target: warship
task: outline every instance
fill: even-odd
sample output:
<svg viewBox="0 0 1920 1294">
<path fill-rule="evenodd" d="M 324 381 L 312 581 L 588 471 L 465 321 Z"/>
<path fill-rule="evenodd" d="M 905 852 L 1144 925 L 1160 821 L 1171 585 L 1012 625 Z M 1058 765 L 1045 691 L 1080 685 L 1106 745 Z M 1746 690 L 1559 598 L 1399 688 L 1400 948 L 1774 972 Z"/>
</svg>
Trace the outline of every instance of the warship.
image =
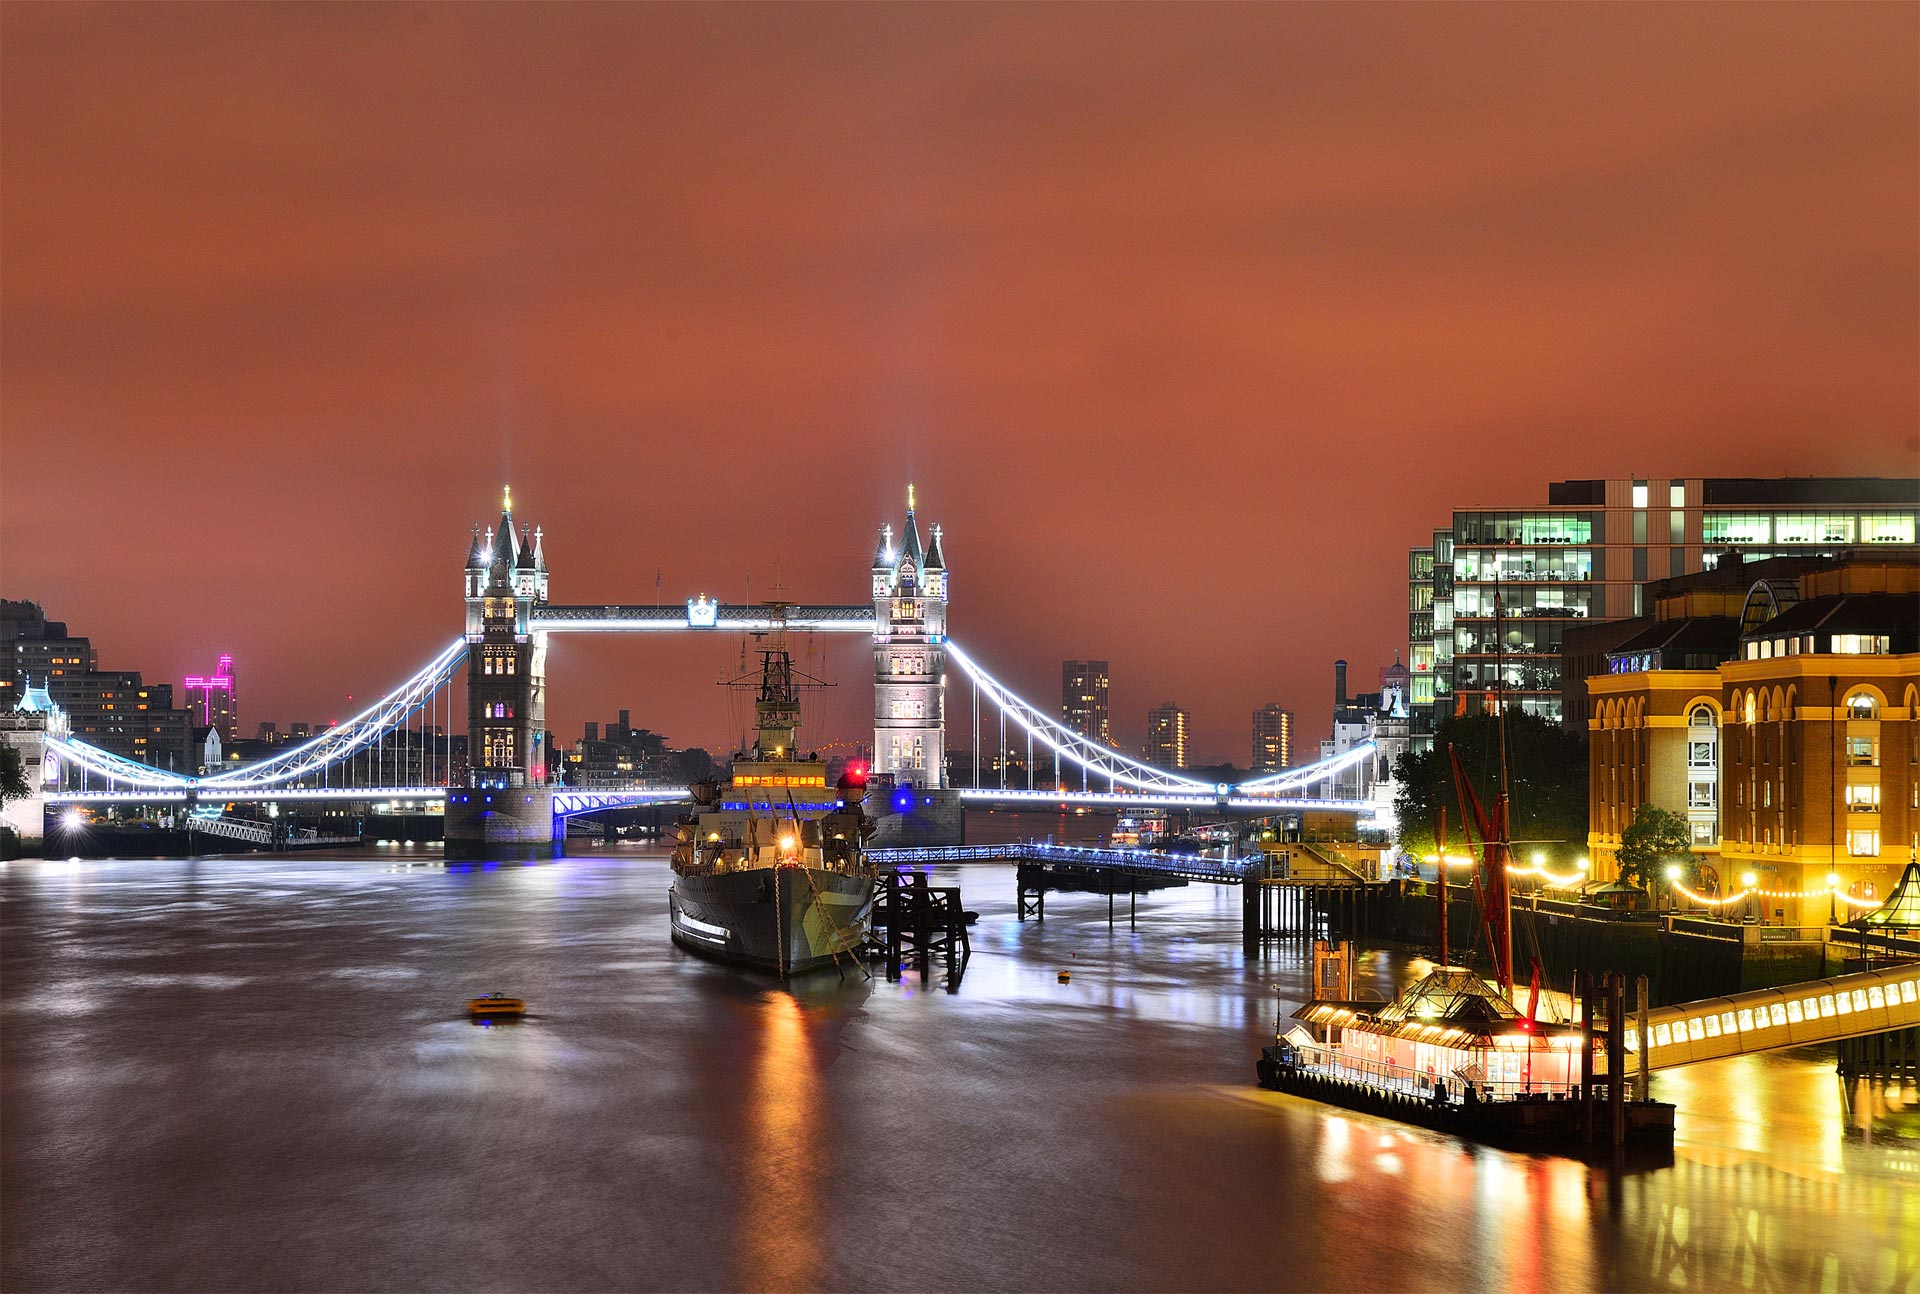
<svg viewBox="0 0 1920 1294">
<path fill-rule="evenodd" d="M 866 937 L 876 894 L 877 869 L 866 860 L 864 845 L 875 829 L 865 810 L 865 768 L 855 765 L 829 787 L 826 762 L 799 748 L 800 714 L 794 670 L 784 631 L 784 605 L 775 603 L 775 630 L 761 638 L 754 743 L 734 757 L 728 781 L 707 780 L 693 785 L 694 810 L 678 822 L 669 902 L 672 939 L 693 954 L 791 977 L 856 959 Z"/>
</svg>

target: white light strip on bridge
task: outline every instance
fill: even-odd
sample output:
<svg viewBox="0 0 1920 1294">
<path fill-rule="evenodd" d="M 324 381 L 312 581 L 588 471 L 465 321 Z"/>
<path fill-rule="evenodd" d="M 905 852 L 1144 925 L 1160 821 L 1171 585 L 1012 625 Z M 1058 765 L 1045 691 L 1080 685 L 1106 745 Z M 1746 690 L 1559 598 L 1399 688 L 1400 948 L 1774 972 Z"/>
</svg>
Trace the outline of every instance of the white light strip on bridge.
<svg viewBox="0 0 1920 1294">
<path fill-rule="evenodd" d="M 991 676 L 950 638 L 946 644 L 948 654 L 1000 709 L 1044 744 L 1095 774 L 1144 790 L 1182 789 L 1213 794 L 1206 802 L 1215 804 L 1220 787 L 1149 765 L 1092 741 L 1058 723 Z M 1243 793 L 1293 789 L 1325 780 L 1373 756 L 1376 743 L 1366 740 L 1340 755 L 1233 786 L 1230 791 Z M 1102 759 L 1138 773 L 1121 772 L 1102 763 Z M 1098 754 L 1091 758 L 1080 753 L 1081 746 Z M 1335 805 L 1348 801 L 1324 801 Z"/>
<path fill-rule="evenodd" d="M 1353 747 L 1337 756 L 1237 784 L 1236 790 L 1246 792 L 1287 789 L 1325 780 L 1372 756 L 1376 748 L 1374 741 L 1368 740 Z"/>
<path fill-rule="evenodd" d="M 234 791 L 296 780 L 344 760 L 373 744 L 384 733 L 404 724 L 452 675 L 466 656 L 467 644 L 463 636 L 437 655 L 425 668 L 354 717 L 320 735 L 262 761 L 196 779 L 145 765 L 75 739 L 48 739 L 47 746 L 56 753 L 101 777 L 143 788 L 220 792 L 231 799 Z"/>
<path fill-rule="evenodd" d="M 1095 774 L 1144 790 L 1184 789 L 1196 792 L 1212 791 L 1209 784 L 1149 765 L 1089 740 L 1045 716 L 1043 712 L 1017 696 L 990 675 L 950 638 L 946 644 L 947 653 L 1001 710 L 1035 738 Z M 1099 753 L 1096 758 L 1080 754 L 1079 746 Z M 1115 768 L 1101 763 L 1099 759 L 1111 761 Z"/>
<path fill-rule="evenodd" d="M 406 720 L 435 691 L 450 680 L 453 672 L 466 657 L 468 644 L 464 636 L 454 641 L 421 671 L 346 723 L 270 759 L 203 778 L 201 786 L 262 785 L 269 781 L 291 780 L 351 755 L 373 742 L 382 732 Z M 317 763 L 303 762 L 305 757 L 331 745 L 338 749 L 326 749 L 326 757 Z"/>
<path fill-rule="evenodd" d="M 47 738 L 45 748 L 66 760 L 102 777 L 136 786 L 164 790 L 183 790 L 190 782 L 184 777 L 130 760 L 84 742 L 71 739 Z"/>
<path fill-rule="evenodd" d="M 260 788 L 209 787 L 202 784 L 191 791 L 183 789 L 112 791 L 50 792 L 45 798 L 48 803 L 61 804 L 122 803 L 176 803 L 194 799 L 201 803 L 244 802 L 398 800 L 440 801 L 446 796 L 446 787 L 295 788 L 275 786 Z"/>
<path fill-rule="evenodd" d="M 1032 791 L 994 788 L 959 788 L 959 794 L 963 801 L 1002 802 L 1069 807 L 1078 806 L 1154 808 L 1164 807 L 1252 809 L 1275 813 L 1305 810 L 1362 814 L 1371 814 L 1376 806 L 1370 801 L 1323 799 L 1285 799 L 1262 797 L 1204 795 L 1150 791 L 1125 793 Z"/>
</svg>

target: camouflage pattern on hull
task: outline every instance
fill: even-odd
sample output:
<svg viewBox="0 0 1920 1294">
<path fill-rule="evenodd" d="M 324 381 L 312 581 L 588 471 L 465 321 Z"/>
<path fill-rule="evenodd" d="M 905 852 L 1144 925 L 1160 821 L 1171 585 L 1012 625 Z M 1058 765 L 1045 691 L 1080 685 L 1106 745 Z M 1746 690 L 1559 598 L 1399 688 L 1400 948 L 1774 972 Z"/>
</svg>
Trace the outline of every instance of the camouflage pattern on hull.
<svg viewBox="0 0 1920 1294">
<path fill-rule="evenodd" d="M 867 876 L 790 865 L 703 875 L 678 875 L 669 894 L 672 939 L 683 948 L 704 956 L 788 976 L 803 974 L 857 954 L 866 934 L 874 899 L 874 882 Z"/>
</svg>

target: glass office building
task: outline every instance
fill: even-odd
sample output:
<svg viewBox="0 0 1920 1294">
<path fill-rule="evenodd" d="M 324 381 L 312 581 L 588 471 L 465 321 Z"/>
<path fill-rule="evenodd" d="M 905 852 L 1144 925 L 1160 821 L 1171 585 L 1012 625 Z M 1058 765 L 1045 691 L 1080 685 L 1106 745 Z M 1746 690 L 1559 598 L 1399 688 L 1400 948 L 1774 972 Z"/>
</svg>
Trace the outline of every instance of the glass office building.
<svg viewBox="0 0 1920 1294">
<path fill-rule="evenodd" d="M 1433 532 L 1430 543 L 1409 551 L 1409 655 L 1414 746 L 1430 746 L 1437 722 L 1450 714 L 1484 712 L 1491 698 L 1503 694 L 1514 709 L 1558 720 L 1562 714 L 1561 643 L 1568 627 L 1638 617 L 1645 582 L 1711 568 L 1731 550 L 1747 561 L 1767 556 L 1833 554 L 1845 549 L 1914 543 L 1920 524 L 1920 478 L 1622 478 L 1552 482 L 1544 506 L 1456 509 L 1449 528 Z"/>
</svg>

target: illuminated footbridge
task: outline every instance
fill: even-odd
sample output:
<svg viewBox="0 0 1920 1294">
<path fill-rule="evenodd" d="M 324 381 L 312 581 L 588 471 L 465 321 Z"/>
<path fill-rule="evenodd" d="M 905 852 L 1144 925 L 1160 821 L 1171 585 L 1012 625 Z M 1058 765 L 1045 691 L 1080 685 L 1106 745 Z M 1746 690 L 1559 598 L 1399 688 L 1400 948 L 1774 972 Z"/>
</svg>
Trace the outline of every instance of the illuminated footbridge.
<svg viewBox="0 0 1920 1294">
<path fill-rule="evenodd" d="M 1647 1017 L 1647 1068 L 1659 1069 L 1771 1050 L 1833 1042 L 1920 1025 L 1920 962 L 1649 1010 Z M 1631 1067 L 1643 1046 L 1638 1022 L 1628 1022 L 1625 1039 Z"/>
</svg>

